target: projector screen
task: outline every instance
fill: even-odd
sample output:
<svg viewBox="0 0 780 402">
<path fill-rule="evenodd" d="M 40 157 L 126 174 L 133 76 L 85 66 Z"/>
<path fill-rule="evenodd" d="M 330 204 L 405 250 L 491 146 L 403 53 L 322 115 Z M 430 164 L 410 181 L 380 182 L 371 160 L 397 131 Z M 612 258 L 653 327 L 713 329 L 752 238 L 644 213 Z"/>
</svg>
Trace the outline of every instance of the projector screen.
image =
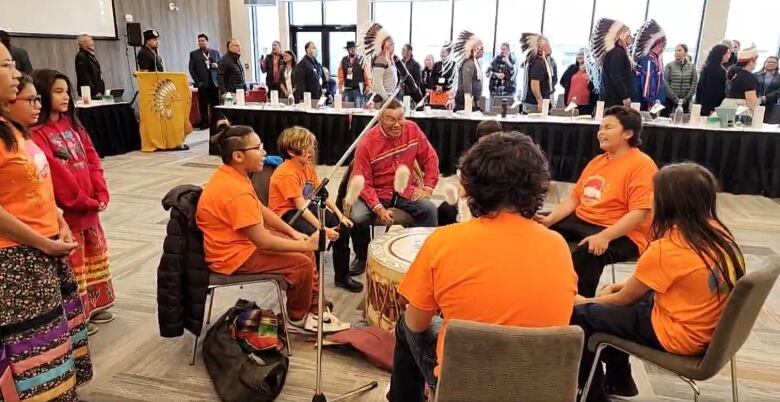
<svg viewBox="0 0 780 402">
<path fill-rule="evenodd" d="M 113 0 L 0 0 L 2 4 L 0 15 L 0 27 L 14 35 L 31 36 L 73 37 L 85 33 L 97 38 L 117 38 Z"/>
</svg>

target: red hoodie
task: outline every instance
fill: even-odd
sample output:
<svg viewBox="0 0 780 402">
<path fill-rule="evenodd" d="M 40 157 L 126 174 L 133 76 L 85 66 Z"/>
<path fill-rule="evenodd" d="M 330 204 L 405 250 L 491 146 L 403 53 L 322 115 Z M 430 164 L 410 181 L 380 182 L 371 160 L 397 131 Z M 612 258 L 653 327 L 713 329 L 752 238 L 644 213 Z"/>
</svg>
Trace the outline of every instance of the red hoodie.
<svg viewBox="0 0 780 402">
<path fill-rule="evenodd" d="M 99 224 L 98 214 L 100 202 L 108 204 L 109 195 L 100 161 L 89 136 L 83 128 L 77 128 L 68 116 L 63 116 L 58 121 L 32 127 L 32 139 L 42 150 L 48 159 L 52 175 L 56 204 L 63 209 L 65 219 L 73 232 L 80 231 Z"/>
<path fill-rule="evenodd" d="M 388 201 L 392 198 L 395 173 L 398 167 L 403 164 L 409 168 L 410 172 L 414 172 L 415 160 L 424 172 L 424 186 L 433 190 L 438 182 L 439 178 L 438 156 L 425 135 L 416 123 L 406 120 L 402 133 L 396 137 L 392 137 L 386 134 L 379 125 L 372 128 L 361 141 L 358 145 L 355 155 L 353 175 L 362 175 L 365 179 L 365 186 L 360 196 L 368 207 L 373 211 L 380 207 L 380 200 Z M 409 185 L 405 192 L 401 194 L 402 198 L 409 199 L 417 188 L 414 179 L 410 176 Z"/>
</svg>

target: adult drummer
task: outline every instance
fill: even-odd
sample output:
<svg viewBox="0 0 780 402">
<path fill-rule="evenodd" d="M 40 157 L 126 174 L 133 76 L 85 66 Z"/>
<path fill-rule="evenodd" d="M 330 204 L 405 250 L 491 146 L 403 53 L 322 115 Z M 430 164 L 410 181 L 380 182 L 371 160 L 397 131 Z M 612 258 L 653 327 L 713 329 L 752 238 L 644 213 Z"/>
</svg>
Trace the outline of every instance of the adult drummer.
<svg viewBox="0 0 780 402">
<path fill-rule="evenodd" d="M 405 120 L 403 104 L 396 100 L 391 100 L 389 105 L 379 119 L 379 124 L 371 129 L 357 146 L 352 175 L 362 175 L 365 179 L 365 185 L 358 201 L 351 209 L 350 218 L 355 224 L 364 228 L 377 216 L 385 226 L 394 224 L 393 208 L 405 211 L 415 220 L 413 226 L 424 227 L 437 227 L 437 207 L 429 200 L 439 179 L 438 156 L 419 126 L 413 122 Z M 409 180 L 409 184 L 405 191 L 399 195 L 395 204 L 391 205 L 394 192 L 394 181 L 396 172 L 400 166 L 405 165 L 410 171 L 414 171 L 415 161 L 423 171 L 424 187 L 416 187 L 414 180 Z M 357 228 L 353 233 L 354 250 L 357 257 L 350 270 L 354 274 L 362 272 L 365 268 L 368 242 L 364 234 L 368 231 Z"/>
<path fill-rule="evenodd" d="M 396 338 L 391 386 L 387 396 L 390 402 L 416 402 L 424 400 L 423 389 L 425 384 L 435 389 L 439 371 L 434 362 L 442 363 L 444 336 L 448 320 L 459 319 L 510 326 L 537 327 L 567 325 L 572 312 L 577 280 L 566 242 L 562 236 L 534 221 L 533 217 L 542 205 L 549 186 L 549 173 L 547 161 L 540 149 L 528 136 L 515 132 L 488 134 L 467 151 L 461 162 L 461 181 L 475 219 L 436 229 L 426 240 L 397 290 L 410 302 L 395 328 Z M 441 310 L 444 320 L 435 315 Z"/>
<path fill-rule="evenodd" d="M 571 255 L 579 278 L 579 294 L 588 297 L 594 297 L 604 265 L 636 259 L 647 246 L 650 233 L 651 211 L 653 199 L 653 177 L 657 171 L 657 166 L 651 158 L 640 150 L 642 121 L 639 113 L 626 106 L 613 106 L 605 111 L 598 133 L 599 144 L 604 153 L 597 156 L 586 166 L 569 197 L 561 202 L 547 217 L 539 217 L 540 222 L 562 234 L 568 240 L 578 245 Z"/>
</svg>

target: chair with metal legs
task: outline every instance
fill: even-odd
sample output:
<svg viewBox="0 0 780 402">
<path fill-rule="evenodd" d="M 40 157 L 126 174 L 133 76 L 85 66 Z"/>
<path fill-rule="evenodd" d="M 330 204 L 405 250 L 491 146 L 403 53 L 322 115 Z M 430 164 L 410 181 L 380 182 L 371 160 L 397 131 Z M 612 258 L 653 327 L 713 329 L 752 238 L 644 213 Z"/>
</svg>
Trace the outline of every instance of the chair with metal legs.
<svg viewBox="0 0 780 402">
<path fill-rule="evenodd" d="M 775 256 L 766 259 L 762 268 L 746 275 L 738 281 L 728 298 L 724 311 L 706 351 L 703 356 L 682 356 L 661 351 L 604 333 L 595 333 L 589 338 L 587 347 L 596 354 L 586 385 L 582 393 L 581 402 L 586 400 L 595 372 L 600 363 L 600 357 L 605 347 L 612 347 L 634 356 L 675 374 L 688 384 L 694 392 L 694 400 L 698 402 L 700 393 L 696 381 L 705 381 L 715 376 L 729 361 L 731 365 L 732 395 L 734 402 L 738 401 L 738 381 L 735 355 L 747 339 L 766 300 L 780 273 L 780 257 Z"/>
<path fill-rule="evenodd" d="M 240 286 L 258 283 L 270 283 L 275 286 L 277 295 L 278 302 L 284 321 L 283 326 L 287 352 L 288 357 L 292 355 L 292 348 L 290 336 L 288 331 L 289 319 L 283 292 L 287 290 L 288 285 L 283 276 L 272 274 L 247 274 L 223 275 L 212 272 L 209 275 L 209 283 L 207 292 L 208 306 L 205 323 L 209 325 L 211 316 L 212 307 L 214 299 L 214 293 L 217 288 Z M 197 352 L 197 348 L 199 336 L 195 336 L 194 340 L 190 365 L 194 365 Z"/>
</svg>

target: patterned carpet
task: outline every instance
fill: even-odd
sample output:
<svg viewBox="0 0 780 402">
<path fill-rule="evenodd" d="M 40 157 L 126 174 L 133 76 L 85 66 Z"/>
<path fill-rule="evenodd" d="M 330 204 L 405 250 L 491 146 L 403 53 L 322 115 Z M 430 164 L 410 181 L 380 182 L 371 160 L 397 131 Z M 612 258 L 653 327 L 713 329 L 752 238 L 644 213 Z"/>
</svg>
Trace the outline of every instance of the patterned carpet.
<svg viewBox="0 0 780 402">
<path fill-rule="evenodd" d="M 110 256 L 117 296 L 115 321 L 101 326 L 101 331 L 90 339 L 96 378 L 80 392 L 82 399 L 88 401 L 218 401 L 199 352 L 195 366 L 188 365 L 193 339 L 189 334 L 177 339 L 164 339 L 159 336 L 156 311 L 156 273 L 168 216 L 160 204 L 162 196 L 177 184 L 204 184 L 220 161 L 208 155 L 204 131 L 189 136 L 191 150 L 182 152 L 144 154 L 138 152 L 104 159 L 104 166 L 112 197 L 109 209 L 101 216 L 110 244 Z M 775 287 L 749 339 L 738 355 L 741 397 L 743 401 L 770 401 L 780 399 L 780 287 Z M 722 194 L 719 198 L 722 217 L 735 233 L 746 254 L 749 269 L 756 269 L 765 257 L 780 252 L 780 205 L 768 198 Z M 382 401 L 390 375 L 369 364 L 356 353 L 339 350 L 327 350 L 324 355 L 324 390 L 331 395 L 345 392 L 372 380 L 380 381 L 379 389 L 353 399 L 357 401 Z M 315 373 L 315 355 L 311 339 L 297 336 L 288 378 L 279 401 L 309 401 L 313 392 Z M 634 361 L 634 371 L 640 390 L 640 397 L 631 399 L 646 401 L 692 401 L 692 394 L 687 385 L 675 377 L 654 367 Z M 217 290 L 214 306 L 214 319 L 241 297 L 254 300 L 270 308 L 275 303 L 271 287 L 255 286 Z M 360 308 L 362 297 L 333 288 L 332 268 L 328 267 L 326 275 L 326 293 L 336 306 L 336 315 L 355 323 L 362 318 Z M 727 368 L 712 380 L 701 384 L 702 401 L 725 401 L 731 399 L 730 376 Z M 550 196 L 551 204 L 568 193 L 569 184 L 555 183 Z M 626 278 L 634 268 L 630 265 L 617 265 L 618 278 Z M 320 166 L 319 174 L 324 175 L 328 169 Z M 435 195 L 441 200 L 441 185 Z M 338 183 L 341 176 L 337 175 L 331 183 Z M 454 182 L 452 177 L 443 182 Z"/>
</svg>

